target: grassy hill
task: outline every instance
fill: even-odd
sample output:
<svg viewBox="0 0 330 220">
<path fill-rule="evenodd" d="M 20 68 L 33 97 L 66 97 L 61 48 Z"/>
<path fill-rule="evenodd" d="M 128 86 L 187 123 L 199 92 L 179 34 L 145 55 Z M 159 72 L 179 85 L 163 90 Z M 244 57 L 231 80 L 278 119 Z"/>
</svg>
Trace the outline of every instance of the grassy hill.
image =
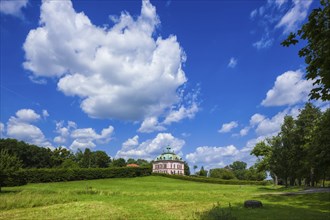
<svg viewBox="0 0 330 220">
<path fill-rule="evenodd" d="M 4 187 L 0 197 L 0 219 L 103 219 L 198 219 L 209 210 L 218 202 L 223 209 L 228 210 L 228 204 L 231 203 L 233 215 L 240 219 L 329 219 L 330 193 L 324 193 L 301 195 L 282 195 L 278 193 L 287 191 L 288 189 L 269 186 L 248 186 L 211 184 L 172 179 L 158 176 L 149 176 L 147 177 L 93 180 L 36 184 L 30 184 L 19 187 Z M 243 208 L 243 202 L 248 199 L 257 199 L 263 202 L 264 207 L 260 209 L 249 209 Z M 290 191 L 299 189 L 291 187 Z"/>
</svg>

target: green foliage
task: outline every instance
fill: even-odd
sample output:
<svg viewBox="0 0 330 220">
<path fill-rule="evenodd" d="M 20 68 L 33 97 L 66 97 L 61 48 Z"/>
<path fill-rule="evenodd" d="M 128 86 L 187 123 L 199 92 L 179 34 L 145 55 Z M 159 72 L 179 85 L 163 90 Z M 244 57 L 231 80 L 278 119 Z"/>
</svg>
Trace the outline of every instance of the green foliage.
<svg viewBox="0 0 330 220">
<path fill-rule="evenodd" d="M 211 169 L 210 172 L 210 177 L 215 178 L 223 179 L 226 180 L 235 179 L 235 175 L 233 171 L 229 169 L 223 168 L 218 168 L 214 169 Z"/>
<path fill-rule="evenodd" d="M 12 179 L 11 174 L 18 170 L 22 167 L 22 162 L 14 155 L 9 154 L 7 150 L 6 149 L 2 149 L 1 151 L 0 149 L 0 193 L 1 191 L 1 186 L 6 185 L 12 185 L 13 180 Z M 19 186 L 21 183 L 20 181 Z"/>
<path fill-rule="evenodd" d="M 302 40 L 307 40 L 307 45 L 300 49 L 298 53 L 300 57 L 304 57 L 307 65 L 306 70 L 307 71 L 306 78 L 314 81 L 315 88 L 312 89 L 310 93 L 310 98 L 315 99 L 330 100 L 330 40 L 330 29 L 329 25 L 330 21 L 330 5 L 329 0 L 320 0 L 321 7 L 313 10 L 310 14 L 307 23 L 305 23 L 297 33 L 291 33 L 286 40 L 282 42 L 282 46 L 287 46 L 294 45 L 299 42 L 296 38 L 299 36 Z"/>
<path fill-rule="evenodd" d="M 67 169 L 46 169 L 48 168 L 40 169 L 24 169 L 11 173 L 8 177 L 15 180 L 14 182 L 20 183 L 21 182 L 35 183 L 52 182 L 70 181 L 79 180 L 103 179 L 106 178 L 124 178 L 131 177 L 146 176 L 151 174 L 151 169 L 147 168 L 135 167 L 125 167 L 121 168 L 89 168 Z"/>
<path fill-rule="evenodd" d="M 158 173 L 152 173 L 153 176 L 162 176 L 175 179 L 185 180 L 197 182 L 211 183 L 218 184 L 238 185 L 267 185 L 267 181 L 257 181 L 239 180 L 234 179 L 230 180 L 226 180 L 217 178 L 206 177 L 198 176 L 189 176 L 173 175 Z"/>
<path fill-rule="evenodd" d="M 112 165 L 114 167 L 125 167 L 126 166 L 126 162 L 125 159 L 121 158 L 117 158 L 119 159 L 113 159 L 111 166 Z"/>
<path fill-rule="evenodd" d="M 221 207 L 219 201 L 216 205 L 214 204 L 212 209 L 208 211 L 203 211 L 205 212 L 199 213 L 198 212 L 194 215 L 197 215 L 199 220 L 236 220 L 237 218 L 233 215 L 232 211 L 232 207 L 230 203 L 228 209 L 225 209 Z"/>
<path fill-rule="evenodd" d="M 65 160 L 64 160 L 60 166 L 59 167 L 59 168 L 66 169 L 78 169 L 79 167 L 79 166 L 76 162 L 71 159 L 67 159 Z"/>
<path fill-rule="evenodd" d="M 52 166 L 51 161 L 52 152 L 50 149 L 38 147 L 38 146 L 28 144 L 22 141 L 18 141 L 14 139 L 0 139 L 0 150 L 5 149 L 7 149 L 9 154 L 12 155 L 16 155 L 22 162 L 22 167 L 25 168 L 49 168 Z"/>
<path fill-rule="evenodd" d="M 185 160 L 184 162 L 184 175 L 188 175 L 189 177 L 190 173 L 190 169 L 188 164 Z"/>
<path fill-rule="evenodd" d="M 202 166 L 199 172 L 196 173 L 196 175 L 201 176 L 205 176 L 206 178 L 208 171 L 203 169 L 205 168 Z"/>
<path fill-rule="evenodd" d="M 308 102 L 295 120 L 290 116 L 286 116 L 280 132 L 277 135 L 262 142 L 257 143 L 255 147 L 250 153 L 258 157 L 256 165 L 259 171 L 270 171 L 271 176 L 275 179 L 275 184 L 279 178 L 286 186 L 296 184 L 301 185 L 304 181 L 305 185 L 314 185 L 321 179 L 325 180 L 329 177 L 330 165 L 329 139 L 330 129 L 329 109 L 323 113 L 317 108 Z"/>
<path fill-rule="evenodd" d="M 245 162 L 241 161 L 237 161 L 233 162 L 230 166 L 229 164 L 230 169 L 234 171 L 241 170 L 245 170 L 247 166 L 247 164 Z"/>
</svg>

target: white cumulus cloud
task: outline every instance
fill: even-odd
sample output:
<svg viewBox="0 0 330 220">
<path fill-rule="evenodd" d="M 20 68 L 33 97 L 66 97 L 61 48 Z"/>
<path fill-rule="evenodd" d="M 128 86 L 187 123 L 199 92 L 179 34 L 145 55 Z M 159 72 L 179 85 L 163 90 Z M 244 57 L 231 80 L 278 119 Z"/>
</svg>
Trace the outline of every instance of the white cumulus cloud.
<svg viewBox="0 0 330 220">
<path fill-rule="evenodd" d="M 231 121 L 231 122 L 223 124 L 221 128 L 218 132 L 221 133 L 226 133 L 230 132 L 230 131 L 238 126 L 238 123 L 235 121 Z"/>
<path fill-rule="evenodd" d="M 21 10 L 27 6 L 28 2 L 28 0 L 1 0 L 0 3 L 0 12 L 4 14 L 11 15 L 15 16 L 20 17 L 22 16 L 22 12 Z"/>
<path fill-rule="evenodd" d="M 167 146 L 170 146 L 175 153 L 181 154 L 180 150 L 181 150 L 185 143 L 185 141 L 181 139 L 175 137 L 170 133 L 159 133 L 154 139 L 150 139 L 143 142 L 140 145 L 138 141 L 138 136 L 129 139 L 123 143 L 122 148 L 116 153 L 116 159 L 121 157 L 126 159 L 131 158 L 140 158 L 144 159 L 151 160 L 155 159 L 155 157 L 163 152 Z"/>
<path fill-rule="evenodd" d="M 303 73 L 300 69 L 296 71 L 288 71 L 279 76 L 278 76 L 272 89 L 268 91 L 266 97 L 261 104 L 264 106 L 276 106 L 293 105 L 302 102 L 307 101 L 309 93 L 313 86 L 312 81 L 303 79 Z"/>
<path fill-rule="evenodd" d="M 142 1 L 141 15 L 134 17 L 124 11 L 120 16 L 112 20 L 116 23 L 110 28 L 99 27 L 93 24 L 89 18 L 82 12 L 75 12 L 71 1 L 65 0 L 61 1 L 43 1 L 41 7 L 40 26 L 30 31 L 24 44 L 25 57 L 24 68 L 31 71 L 34 77 L 51 77 L 58 80 L 58 90 L 69 96 L 76 96 L 82 98 L 81 109 L 92 118 L 107 118 L 134 121 L 144 121 L 150 122 L 150 118 L 156 118 L 166 113 L 175 105 L 183 101 L 177 91 L 187 80 L 182 66 L 186 59 L 185 54 L 179 43 L 174 35 L 164 38 L 155 32 L 160 23 L 155 7 L 147 0 Z M 180 112 L 176 114 L 180 117 Z"/>
<path fill-rule="evenodd" d="M 52 144 L 48 141 L 43 133 L 40 128 L 35 125 L 31 124 L 37 121 L 41 118 L 39 114 L 37 114 L 34 110 L 30 109 L 21 109 L 16 112 L 16 116 L 14 116 L 10 117 L 7 123 L 7 127 L 6 131 L 7 137 L 13 138 L 24 141 L 28 143 L 43 147 L 53 148 Z"/>
<path fill-rule="evenodd" d="M 222 167 L 229 164 L 235 160 L 233 159 L 238 156 L 240 151 L 233 145 L 228 145 L 230 146 L 220 147 L 213 147 L 207 146 L 197 147 L 195 151 L 195 152 L 187 154 L 186 156 L 186 160 L 191 164 L 197 164 L 202 165 L 208 169 L 211 168 Z"/>
</svg>

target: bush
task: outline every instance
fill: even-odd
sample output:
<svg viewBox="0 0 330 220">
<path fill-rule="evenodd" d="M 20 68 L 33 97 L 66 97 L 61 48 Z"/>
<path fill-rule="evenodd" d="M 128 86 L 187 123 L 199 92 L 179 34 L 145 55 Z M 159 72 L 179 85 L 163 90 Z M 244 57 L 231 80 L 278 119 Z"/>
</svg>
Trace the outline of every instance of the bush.
<svg viewBox="0 0 330 220">
<path fill-rule="evenodd" d="M 152 173 L 152 175 L 157 176 L 162 176 L 177 179 L 192 181 L 199 182 L 211 183 L 218 184 L 238 185 L 267 185 L 267 181 L 253 181 L 239 180 L 235 179 L 233 180 L 226 180 L 215 178 L 206 177 L 188 176 L 173 175 L 158 173 Z"/>
<path fill-rule="evenodd" d="M 25 169 L 14 172 L 7 176 L 7 182 L 5 182 L 4 186 L 8 186 L 21 185 L 25 183 L 32 183 L 55 182 L 67 181 L 82 180 L 98 179 L 109 178 L 120 178 L 133 177 L 146 176 L 151 175 L 151 168 L 133 167 L 123 167 L 121 168 L 88 168 L 66 169 L 47 169 L 49 168 L 41 169 Z"/>
</svg>

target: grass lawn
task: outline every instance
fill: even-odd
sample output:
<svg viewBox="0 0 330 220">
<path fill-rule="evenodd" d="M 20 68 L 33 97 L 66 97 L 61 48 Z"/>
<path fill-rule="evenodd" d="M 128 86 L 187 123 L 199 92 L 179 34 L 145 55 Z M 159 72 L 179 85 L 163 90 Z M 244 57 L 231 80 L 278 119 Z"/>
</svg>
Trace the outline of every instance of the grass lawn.
<svg viewBox="0 0 330 220">
<path fill-rule="evenodd" d="M 0 197 L 0 219 L 129 219 L 198 219 L 202 212 L 210 210 L 218 201 L 224 209 L 228 209 L 228 204 L 231 203 L 233 215 L 240 219 L 330 219 L 330 193 L 322 193 L 299 195 L 281 195 L 277 193 L 288 191 L 298 191 L 299 189 L 275 188 L 271 186 L 251 186 L 223 185 L 193 182 L 157 176 L 147 176 L 149 177 L 108 179 L 36 184 L 30 184 L 19 187 L 4 187 Z M 264 207 L 257 209 L 247 209 L 243 207 L 243 202 L 248 199 L 256 199 L 262 201 Z"/>
</svg>

